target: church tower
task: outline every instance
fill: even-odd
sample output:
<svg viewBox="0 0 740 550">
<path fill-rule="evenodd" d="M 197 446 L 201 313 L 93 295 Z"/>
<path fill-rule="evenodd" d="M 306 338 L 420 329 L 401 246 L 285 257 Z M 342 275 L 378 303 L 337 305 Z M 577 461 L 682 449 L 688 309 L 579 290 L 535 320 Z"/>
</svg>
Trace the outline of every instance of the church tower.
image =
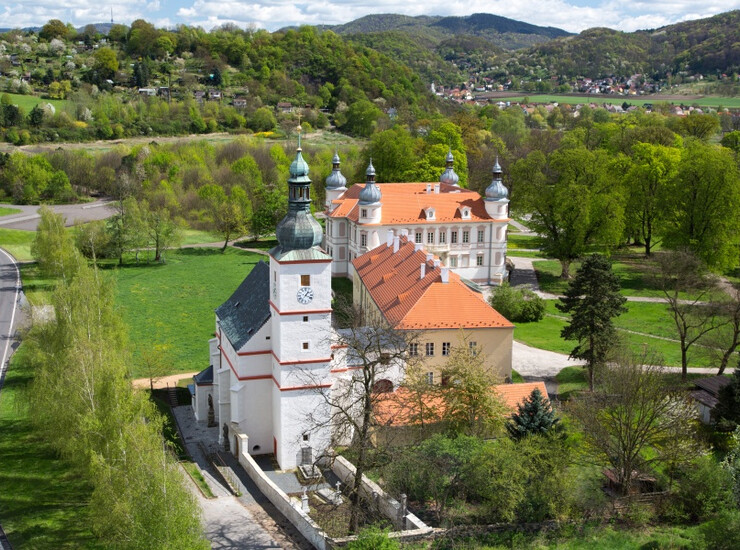
<svg viewBox="0 0 740 550">
<path fill-rule="evenodd" d="M 329 446 L 331 434 L 327 401 L 320 392 L 330 392 L 331 330 L 331 259 L 320 247 L 323 236 L 321 227 L 310 212 L 311 196 L 311 181 L 308 176 L 309 168 L 302 156 L 299 127 L 298 147 L 295 158 L 290 167 L 288 212 L 278 225 L 276 231 L 278 245 L 270 251 L 270 294 L 273 391 L 272 405 L 273 437 L 273 450 L 282 469 L 287 469 L 312 462 Z"/>
</svg>

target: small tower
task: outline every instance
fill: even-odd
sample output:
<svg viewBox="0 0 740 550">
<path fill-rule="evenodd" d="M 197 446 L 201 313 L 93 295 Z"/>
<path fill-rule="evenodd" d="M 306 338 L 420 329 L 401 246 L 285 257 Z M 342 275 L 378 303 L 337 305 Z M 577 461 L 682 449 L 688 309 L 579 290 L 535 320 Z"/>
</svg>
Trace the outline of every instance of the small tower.
<svg viewBox="0 0 740 550">
<path fill-rule="evenodd" d="M 331 332 L 331 258 L 320 247 L 323 235 L 321 227 L 310 213 L 310 189 L 309 168 L 302 156 L 299 125 L 298 147 L 295 158 L 290 167 L 288 211 L 277 227 L 276 233 L 278 245 L 270 251 L 270 285 L 272 376 L 275 381 L 272 398 L 273 451 L 281 468 L 292 468 L 302 463 L 311 463 L 329 446 L 330 430 L 326 400 L 318 391 L 329 391 L 331 383 L 330 366 L 331 351 L 328 336 Z"/>
<path fill-rule="evenodd" d="M 455 173 L 454 168 L 454 157 L 450 148 L 446 157 L 446 168 L 440 177 L 440 183 L 447 184 L 457 187 L 459 187 L 459 176 Z"/>
<path fill-rule="evenodd" d="M 375 181 L 376 173 L 372 163 L 372 158 L 366 171 L 366 183 L 359 195 L 359 209 L 360 209 L 358 221 L 359 225 L 370 224 L 380 224 L 382 216 L 381 191 Z M 360 245 L 370 250 L 380 245 L 380 236 L 377 229 L 362 232 L 365 236 L 362 244 L 362 235 Z"/>
<path fill-rule="evenodd" d="M 327 212 L 331 212 L 332 208 L 332 201 L 338 198 L 347 190 L 346 183 L 346 179 L 340 169 L 340 158 L 337 151 L 335 153 L 332 162 L 332 171 L 325 181 L 325 188 L 326 194 L 325 207 Z"/>
<path fill-rule="evenodd" d="M 493 182 L 485 189 L 485 207 L 488 214 L 492 219 L 502 220 L 508 219 L 508 190 L 504 185 L 502 179 L 502 170 L 497 156 L 493 169 Z"/>
</svg>

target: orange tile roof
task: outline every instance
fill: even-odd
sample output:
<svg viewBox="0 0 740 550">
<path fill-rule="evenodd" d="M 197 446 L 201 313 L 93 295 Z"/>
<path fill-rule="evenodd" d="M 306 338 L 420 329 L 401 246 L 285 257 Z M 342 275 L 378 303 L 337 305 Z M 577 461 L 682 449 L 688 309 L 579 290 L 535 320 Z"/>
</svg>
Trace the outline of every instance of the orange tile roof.
<svg viewBox="0 0 740 550">
<path fill-rule="evenodd" d="M 443 284 L 441 277 L 442 271 L 441 265 L 435 268 L 432 261 L 427 262 L 426 253 L 423 249 L 416 250 L 415 245 L 402 235 L 398 252 L 394 253 L 392 246 L 382 245 L 356 258 L 352 263 L 358 275 L 375 303 L 388 322 L 401 329 L 487 328 L 494 327 L 514 327 L 511 323 L 489 305 L 482 296 L 465 285 L 457 274 L 448 270 L 449 281 Z M 420 277 L 420 265 L 426 263 L 424 279 Z"/>
<path fill-rule="evenodd" d="M 440 193 L 426 193 L 427 183 L 393 183 L 377 184 L 381 191 L 382 218 L 380 224 L 389 225 L 404 223 L 439 223 L 492 221 L 485 209 L 485 203 L 478 192 L 436 182 L 431 184 L 433 190 L 435 185 L 440 184 Z M 336 207 L 328 216 L 335 218 L 348 218 L 356 223 L 359 218 L 358 196 L 366 184 L 354 184 L 340 197 L 332 202 Z M 471 210 L 469 220 L 463 220 L 458 208 L 463 206 L 468 206 Z M 426 220 L 425 209 L 429 207 L 435 208 L 435 220 Z"/>
<path fill-rule="evenodd" d="M 402 387 L 394 392 L 385 394 L 380 394 L 374 404 L 375 419 L 380 425 L 395 426 L 405 426 L 416 422 L 419 415 L 419 403 L 414 403 L 411 392 Z M 543 396 L 548 397 L 546 386 L 541 380 L 536 382 L 515 384 L 501 384 L 491 386 L 491 391 L 497 394 L 503 403 L 509 409 L 510 413 L 516 412 L 517 408 L 532 392 L 535 388 L 540 390 Z M 440 394 L 424 396 L 421 406 L 428 410 L 424 414 L 426 422 L 433 421 L 433 417 L 441 417 L 444 413 L 444 400 Z"/>
</svg>

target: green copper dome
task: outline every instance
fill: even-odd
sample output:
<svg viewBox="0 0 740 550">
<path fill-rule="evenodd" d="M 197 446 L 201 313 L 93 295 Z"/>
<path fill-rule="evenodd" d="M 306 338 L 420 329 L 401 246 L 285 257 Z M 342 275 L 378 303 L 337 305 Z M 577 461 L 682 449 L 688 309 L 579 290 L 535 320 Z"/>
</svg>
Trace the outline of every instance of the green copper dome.
<svg viewBox="0 0 740 550">
<path fill-rule="evenodd" d="M 302 156 L 299 134 L 299 141 L 296 156 L 290 167 L 288 210 L 287 215 L 277 224 L 276 235 L 280 249 L 284 252 L 291 250 L 302 250 L 309 249 L 320 244 L 322 240 L 323 234 L 321 226 L 312 216 L 310 210 L 311 199 L 310 197 L 311 181 L 308 176 L 309 168 Z"/>
</svg>

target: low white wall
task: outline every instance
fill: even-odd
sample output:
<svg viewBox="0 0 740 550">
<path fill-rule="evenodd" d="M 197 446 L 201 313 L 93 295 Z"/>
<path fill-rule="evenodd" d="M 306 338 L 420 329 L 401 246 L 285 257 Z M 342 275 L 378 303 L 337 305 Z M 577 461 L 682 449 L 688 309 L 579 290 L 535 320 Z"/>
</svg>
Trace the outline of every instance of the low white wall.
<svg viewBox="0 0 740 550">
<path fill-rule="evenodd" d="M 248 453 L 248 437 L 241 433 L 235 433 L 236 437 L 240 439 L 238 460 L 249 476 L 268 499 L 298 530 L 317 550 L 328 550 L 325 532 L 306 514 L 293 506 L 288 496 L 273 482 L 268 478 Z"/>
<path fill-rule="evenodd" d="M 401 503 L 384 492 L 381 487 L 363 475 L 362 483 L 360 488 L 361 496 L 370 502 L 375 502 L 380 512 L 392 521 L 395 528 L 401 530 L 403 533 L 391 533 L 392 537 L 401 539 L 407 536 L 417 536 L 431 532 L 432 528 L 428 526 L 413 514 L 407 511 L 404 517 Z M 356 468 L 351 463 L 341 456 L 336 456 L 331 465 L 332 470 L 343 483 L 350 486 L 354 483 Z"/>
</svg>

